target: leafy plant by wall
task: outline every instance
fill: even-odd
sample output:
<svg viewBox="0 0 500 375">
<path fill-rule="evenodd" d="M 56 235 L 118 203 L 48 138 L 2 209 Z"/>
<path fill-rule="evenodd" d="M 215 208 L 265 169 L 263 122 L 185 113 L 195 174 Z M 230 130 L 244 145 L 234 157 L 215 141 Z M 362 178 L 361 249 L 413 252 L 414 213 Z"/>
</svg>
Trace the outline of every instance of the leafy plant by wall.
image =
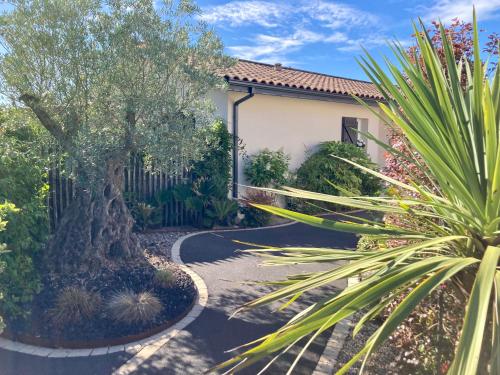
<svg viewBox="0 0 500 375">
<path fill-rule="evenodd" d="M 356 195 L 372 195 L 379 192 L 381 185 L 377 178 L 354 167 L 334 156 L 345 158 L 367 167 L 374 168 L 375 164 L 371 161 L 364 148 L 358 147 L 352 144 L 333 141 L 322 143 L 317 151 L 307 158 L 297 171 L 296 176 L 296 184 L 299 188 L 320 193 L 331 194 L 336 195 L 343 192 L 340 190 L 346 190 Z"/>
<path fill-rule="evenodd" d="M 225 124 L 221 121 L 216 121 L 212 126 L 201 130 L 199 135 L 203 138 L 202 153 L 203 157 L 199 160 L 194 162 L 191 170 L 192 182 L 174 187 L 172 193 L 176 200 L 184 202 L 197 216 L 198 225 L 204 227 L 211 227 L 216 224 L 223 225 L 230 225 L 236 215 L 236 204 L 231 202 L 228 198 L 231 177 L 232 139 Z"/>
<path fill-rule="evenodd" d="M 244 168 L 244 173 L 249 184 L 259 187 L 280 187 L 286 183 L 288 175 L 289 156 L 282 150 L 272 151 L 268 149 L 265 149 L 249 157 Z"/>
<path fill-rule="evenodd" d="M 275 205 L 275 198 L 270 194 L 263 191 L 257 190 L 249 190 L 246 194 L 241 201 L 242 203 L 240 208 L 241 212 L 244 216 L 243 225 L 250 227 L 258 227 L 268 225 L 271 219 L 272 215 L 269 213 L 260 209 L 253 207 L 252 204 L 269 205 Z"/>
</svg>

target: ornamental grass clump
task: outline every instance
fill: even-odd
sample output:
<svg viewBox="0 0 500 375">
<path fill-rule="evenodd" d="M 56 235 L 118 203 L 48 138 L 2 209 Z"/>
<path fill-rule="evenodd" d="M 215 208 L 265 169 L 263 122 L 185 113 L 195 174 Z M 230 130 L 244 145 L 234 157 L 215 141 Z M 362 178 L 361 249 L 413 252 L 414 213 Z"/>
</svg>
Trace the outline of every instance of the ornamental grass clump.
<svg viewBox="0 0 500 375">
<path fill-rule="evenodd" d="M 160 286 L 164 288 L 172 287 L 175 283 L 176 277 L 175 279 L 175 275 L 171 270 L 165 269 L 158 269 L 160 270 L 156 270 L 154 276 L 154 280 L 155 284 Z"/>
<path fill-rule="evenodd" d="M 61 327 L 72 324 L 78 324 L 91 319 L 96 316 L 100 309 L 102 300 L 100 295 L 94 292 L 90 292 L 80 287 L 67 287 L 62 289 L 56 299 L 54 307 L 50 310 L 49 315 L 54 325 Z"/>
<path fill-rule="evenodd" d="M 159 299 L 150 292 L 141 292 L 137 293 L 130 290 L 125 290 L 114 294 L 110 299 L 106 306 L 111 319 L 128 324 L 143 323 L 152 323 L 162 310 L 162 305 Z"/>
<path fill-rule="evenodd" d="M 258 307 L 276 301 L 292 303 L 304 293 L 339 279 L 368 275 L 358 283 L 337 294 L 324 296 L 276 331 L 251 343 L 244 352 L 218 366 L 236 371 L 271 355 L 278 356 L 304 338 L 305 344 L 288 372 L 292 372 L 300 357 L 320 334 L 346 318 L 362 313 L 352 332 L 358 333 L 367 322 L 379 316 L 382 311 L 389 311 L 383 322 L 361 349 L 338 373 L 344 373 L 356 362 L 362 360 L 361 373 L 368 359 L 427 297 L 444 285 L 457 291 L 465 310 L 452 362 L 447 370 L 448 374 L 500 374 L 500 337 L 499 333 L 500 283 L 500 72 L 498 65 L 488 77 L 489 66 L 481 61 L 477 24 L 474 16 L 474 57 L 456 62 L 452 46 L 441 25 L 443 60 L 439 55 L 423 24 L 415 28 L 419 57 L 417 64 L 399 43 L 391 46 L 396 62 L 387 61 L 384 69 L 369 54 L 360 61 L 362 68 L 386 99 L 377 110 L 366 105 L 376 115 L 397 127 L 413 146 L 421 161 L 411 155 L 404 155 L 434 185 L 432 189 L 420 183 L 420 178 L 410 177 L 409 182 L 402 182 L 346 159 L 341 159 L 359 169 L 378 177 L 387 184 L 414 194 L 376 197 L 352 195 L 344 196 L 327 195 L 285 187 L 281 190 L 264 189 L 288 196 L 325 202 L 386 214 L 399 214 L 403 218 L 417 218 L 424 224 L 413 228 L 363 219 L 355 222 L 343 215 L 335 219 L 314 217 L 271 206 L 254 205 L 264 211 L 321 228 L 366 235 L 381 243 L 396 243 L 396 246 L 355 251 L 331 248 L 278 248 L 249 250 L 263 256 L 267 265 L 278 265 L 332 262 L 331 269 L 288 279 L 280 289 L 246 304 L 240 310 Z M 383 145 L 388 152 L 397 153 L 392 147 Z"/>
</svg>

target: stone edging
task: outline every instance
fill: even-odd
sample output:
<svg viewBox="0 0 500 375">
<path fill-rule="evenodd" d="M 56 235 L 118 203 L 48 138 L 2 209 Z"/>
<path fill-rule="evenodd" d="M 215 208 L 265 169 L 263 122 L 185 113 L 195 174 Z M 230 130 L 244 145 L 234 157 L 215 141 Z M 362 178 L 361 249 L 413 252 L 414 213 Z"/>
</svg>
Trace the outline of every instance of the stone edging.
<svg viewBox="0 0 500 375">
<path fill-rule="evenodd" d="M 336 364 L 339 354 L 343 347 L 344 341 L 353 325 L 352 317 L 344 319 L 335 325 L 334 329 L 331 336 L 328 341 L 322 354 L 312 375 L 331 375 Z M 347 279 L 348 288 L 358 283 L 359 279 L 355 277 L 351 277 Z"/>
<path fill-rule="evenodd" d="M 120 352 L 125 352 L 134 355 L 133 359 L 139 356 L 143 356 L 155 351 L 173 337 L 181 330 L 196 319 L 201 313 L 208 300 L 208 294 L 206 285 L 202 279 L 194 272 L 180 261 L 179 267 L 190 276 L 194 283 L 198 292 L 198 295 L 195 303 L 191 309 L 183 318 L 173 325 L 162 331 L 156 334 L 141 340 L 135 341 L 127 344 L 85 349 L 65 349 L 51 348 L 25 344 L 0 337 L 0 348 L 3 349 L 41 357 L 59 358 L 74 357 L 82 357 L 97 356 Z M 176 259 L 180 260 L 178 253 Z"/>
<path fill-rule="evenodd" d="M 134 355 L 124 366 L 120 367 L 120 369 L 134 365 L 137 366 L 138 360 L 141 363 L 167 342 L 174 337 L 184 328 L 191 323 L 200 315 L 208 300 L 208 294 L 207 287 L 203 280 L 193 271 L 183 263 L 180 257 L 180 248 L 183 241 L 190 237 L 197 235 L 214 232 L 222 232 L 240 230 L 260 230 L 288 226 L 298 223 L 293 221 L 291 222 L 265 227 L 241 229 L 232 229 L 213 231 L 203 231 L 191 233 L 180 238 L 174 243 L 171 250 L 172 260 L 179 265 L 179 267 L 191 277 L 198 291 L 198 296 L 196 302 L 186 316 L 176 323 L 168 328 L 154 335 L 141 340 L 135 341 L 127 344 L 84 349 L 70 349 L 52 348 L 32 345 L 19 342 L 0 337 L 0 348 L 6 350 L 37 356 L 54 358 L 81 357 L 97 356 L 120 352 L 125 352 Z M 116 374 L 122 374 L 122 372 L 116 372 Z"/>
<path fill-rule="evenodd" d="M 293 221 L 291 222 L 265 227 L 239 229 L 213 230 L 194 232 L 186 235 L 178 239 L 173 245 L 171 251 L 171 255 L 172 261 L 179 265 L 183 271 L 187 273 L 191 276 L 197 287 L 199 292 L 199 299 L 189 314 L 177 324 L 182 323 L 189 318 L 186 324 L 179 327 L 175 325 L 169 328 L 175 328 L 175 332 L 173 332 L 167 337 L 149 345 L 138 352 L 123 365 L 113 372 L 113 375 L 126 375 L 131 374 L 138 370 L 141 364 L 145 362 L 150 357 L 162 346 L 166 344 L 169 340 L 173 338 L 184 328 L 198 317 L 206 305 L 208 298 L 208 291 L 205 283 L 198 275 L 187 266 L 183 262 L 180 255 L 180 251 L 182 243 L 189 238 L 202 234 L 226 232 L 240 230 L 248 231 L 270 229 L 292 225 L 298 223 Z"/>
<path fill-rule="evenodd" d="M 126 363 L 113 372 L 113 375 L 128 375 L 137 371 L 142 363 L 152 356 L 160 347 L 164 345 L 178 334 L 180 330 L 192 322 L 200 315 L 208 300 L 208 291 L 205 283 L 199 276 L 183 263 L 180 254 L 181 245 L 187 239 L 199 235 L 211 233 L 229 232 L 236 231 L 254 231 L 278 228 L 290 226 L 299 223 L 296 221 L 292 221 L 286 223 L 273 225 L 264 227 L 248 228 L 243 229 L 239 228 L 218 230 L 211 230 L 195 232 L 186 235 L 178 239 L 173 245 L 171 251 L 171 259 L 177 264 L 187 273 L 192 277 L 199 290 L 200 295 L 199 300 L 190 313 L 182 320 L 177 325 L 183 323 L 185 319 L 192 317 L 187 323 L 180 328 L 176 328 L 176 324 L 170 328 L 175 328 L 175 332 L 173 332 L 166 338 L 153 343 L 140 351 L 126 362 Z M 333 340 L 330 339 L 325 350 L 318 363 L 314 375 L 323 375 L 327 373 L 321 373 L 315 374 L 325 355 L 331 356 L 326 351 Z M 335 359 L 342 346 L 341 344 L 335 355 Z M 361 210 L 354 210 L 347 213 L 359 212 Z M 348 286 L 354 280 L 348 279 Z M 335 333 L 338 327 L 342 322 L 336 325 Z M 204 286 L 198 287 L 198 282 Z M 347 332 L 341 336 L 343 337 L 347 336 Z M 193 317 L 190 315 L 194 312 Z"/>
<path fill-rule="evenodd" d="M 167 329 L 147 338 L 133 342 L 128 344 L 86 349 L 63 349 L 43 347 L 25 344 L 0 337 L 0 349 L 8 350 L 30 355 L 53 358 L 82 357 L 98 356 L 120 352 L 124 352 L 134 355 L 126 363 L 115 371 L 112 375 L 122 375 L 129 374 L 134 371 L 146 360 L 199 316 L 208 302 L 208 289 L 202 278 L 182 262 L 180 255 L 180 248 L 183 241 L 191 237 L 207 233 L 237 231 L 253 231 L 285 227 L 299 223 L 291 220 L 291 222 L 263 227 L 241 229 L 237 228 L 224 230 L 210 230 L 191 233 L 180 238 L 174 243 L 171 250 L 172 260 L 185 272 L 191 277 L 198 291 L 198 296 L 196 302 L 186 316 L 175 324 Z M 339 331 L 349 329 L 350 321 L 344 320 L 336 325 L 333 333 L 321 357 L 315 370 L 314 375 L 330 374 L 332 372 L 318 372 L 327 365 L 332 369 L 344 340 L 338 343 L 334 342 L 335 334 L 343 334 Z M 348 328 L 342 328 L 345 323 Z M 347 285 L 351 285 L 350 278 Z M 346 333 L 341 336 L 345 338 Z M 352 210 L 356 212 L 360 210 Z"/>
</svg>

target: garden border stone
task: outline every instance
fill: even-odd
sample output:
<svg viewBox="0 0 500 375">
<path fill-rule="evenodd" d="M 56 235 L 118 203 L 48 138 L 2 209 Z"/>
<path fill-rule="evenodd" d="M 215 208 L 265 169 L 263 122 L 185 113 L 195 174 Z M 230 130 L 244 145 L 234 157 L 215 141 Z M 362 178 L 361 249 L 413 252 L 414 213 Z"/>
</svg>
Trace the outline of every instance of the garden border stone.
<svg viewBox="0 0 500 375">
<path fill-rule="evenodd" d="M 346 338 L 350 330 L 353 326 L 353 322 L 352 317 L 349 317 L 336 324 L 313 373 L 313 375 L 330 375 L 332 374 L 337 361 L 338 356 L 343 347 Z M 348 280 L 348 288 L 358 283 L 359 279 L 355 277 L 350 277 Z"/>
<path fill-rule="evenodd" d="M 179 262 L 179 267 L 191 277 L 197 289 L 197 296 L 195 302 L 192 307 L 183 318 L 171 326 L 160 332 L 146 338 L 125 344 L 100 347 L 96 348 L 80 349 L 51 348 L 26 344 L 0 337 L 0 348 L 11 351 L 43 357 L 57 358 L 98 356 L 120 352 L 126 352 L 136 356 L 142 352 L 147 353 L 156 347 L 155 351 L 178 333 L 182 329 L 195 320 L 201 312 L 206 304 L 208 299 L 207 287 L 202 279 L 196 273 L 186 266 Z"/>
<path fill-rule="evenodd" d="M 173 338 L 184 328 L 189 324 L 198 318 L 208 302 L 208 291 L 203 279 L 182 262 L 180 251 L 182 243 L 189 238 L 199 235 L 210 233 L 215 233 L 235 231 L 251 231 L 284 227 L 296 224 L 298 223 L 295 221 L 263 227 L 241 229 L 237 228 L 201 231 L 190 233 L 178 239 L 173 245 L 171 251 L 172 261 L 179 265 L 181 269 L 191 276 L 199 291 L 199 299 L 187 316 L 178 323 L 185 323 L 170 334 L 168 338 L 153 343 L 139 351 L 123 365 L 113 372 L 113 375 L 126 375 L 131 374 L 138 370 L 141 364 L 150 358 L 162 346 L 166 344 L 169 340 Z M 198 287 L 198 284 L 203 284 L 203 287 Z"/>
<path fill-rule="evenodd" d="M 8 350 L 36 356 L 56 358 L 77 357 L 86 357 L 99 356 L 123 351 L 133 355 L 127 362 L 113 372 L 113 375 L 125 375 L 130 374 L 138 369 L 140 365 L 153 355 L 159 349 L 178 334 L 182 330 L 198 318 L 208 302 L 208 289 L 202 278 L 183 263 L 180 254 L 181 245 L 186 239 L 198 235 L 210 233 L 237 231 L 255 231 L 290 226 L 298 223 L 296 220 L 285 223 L 255 228 L 234 228 L 222 230 L 209 230 L 190 233 L 178 239 L 173 245 L 171 251 L 172 260 L 185 272 L 191 277 L 198 291 L 198 296 L 190 311 L 179 321 L 165 330 L 147 338 L 126 344 L 89 349 L 63 349 L 43 347 L 25 344 L 0 337 L 0 348 Z M 332 334 L 315 368 L 313 375 L 330 375 L 349 329 L 352 323 L 349 318 L 336 325 Z M 348 278 L 348 287 L 358 282 L 356 278 Z M 347 213 L 359 212 L 361 210 L 354 210 Z"/>
</svg>

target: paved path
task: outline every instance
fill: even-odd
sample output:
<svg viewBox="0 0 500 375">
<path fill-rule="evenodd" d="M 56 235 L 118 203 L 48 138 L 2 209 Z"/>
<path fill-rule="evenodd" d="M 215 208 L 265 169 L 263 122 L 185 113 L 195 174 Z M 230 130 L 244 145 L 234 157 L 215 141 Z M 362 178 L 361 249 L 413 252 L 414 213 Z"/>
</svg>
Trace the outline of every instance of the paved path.
<svg viewBox="0 0 500 375">
<path fill-rule="evenodd" d="M 203 278 L 208 288 L 209 297 L 207 307 L 197 319 L 157 351 L 136 370 L 133 374 L 200 374 L 215 364 L 231 356 L 226 351 L 265 334 L 278 327 L 297 311 L 298 305 L 287 313 L 274 312 L 276 306 L 263 308 L 237 315 L 234 319 L 228 320 L 229 315 L 241 304 L 265 293 L 269 288 L 251 283 L 251 281 L 275 280 L 284 278 L 285 274 L 307 272 L 328 268 L 326 265 L 279 267 L 260 267 L 256 257 L 237 252 L 246 247 L 232 240 L 279 246 L 334 246 L 338 248 L 354 246 L 356 240 L 352 235 L 327 231 L 299 224 L 295 224 L 282 227 L 251 231 L 236 231 L 200 234 L 186 239 L 181 246 L 181 257 L 184 262 Z M 63 375 L 111 374 L 133 356 L 126 353 L 120 353 L 88 358 L 70 358 L 58 359 L 37 357 L 0 350 L 0 375 Z M 298 374 L 311 374 L 331 332 L 326 332 L 305 355 L 296 372 Z M 269 373 L 276 374 L 284 373 L 286 367 L 296 350 L 277 362 Z M 342 280 L 320 292 L 321 294 L 345 287 L 346 283 Z M 244 372 L 246 374 L 254 374 L 266 363 L 261 363 Z M 310 302 L 319 297 L 317 293 L 304 296 L 303 302 Z"/>
</svg>

